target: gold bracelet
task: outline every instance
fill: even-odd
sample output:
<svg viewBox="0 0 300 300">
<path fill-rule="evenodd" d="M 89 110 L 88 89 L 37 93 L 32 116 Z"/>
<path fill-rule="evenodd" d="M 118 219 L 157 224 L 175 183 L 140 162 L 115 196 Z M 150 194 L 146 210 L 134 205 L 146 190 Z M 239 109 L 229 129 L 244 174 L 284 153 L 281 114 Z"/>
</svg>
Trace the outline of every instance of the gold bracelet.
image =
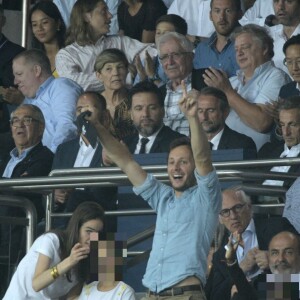
<svg viewBox="0 0 300 300">
<path fill-rule="evenodd" d="M 49 270 L 51 270 L 50 273 L 53 279 L 56 280 L 59 276 L 58 270 L 56 265 L 55 267 L 54 265 L 54 267 Z"/>
</svg>

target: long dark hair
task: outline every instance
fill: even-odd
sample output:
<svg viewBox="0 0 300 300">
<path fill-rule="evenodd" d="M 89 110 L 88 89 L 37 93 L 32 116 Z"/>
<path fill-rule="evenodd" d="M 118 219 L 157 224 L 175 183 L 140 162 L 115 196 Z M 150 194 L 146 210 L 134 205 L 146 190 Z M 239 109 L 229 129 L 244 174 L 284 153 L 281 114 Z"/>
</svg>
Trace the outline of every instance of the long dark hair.
<svg viewBox="0 0 300 300">
<path fill-rule="evenodd" d="M 74 245 L 79 242 L 79 238 L 80 230 L 83 224 L 91 220 L 95 220 L 96 219 L 101 220 L 104 224 L 104 210 L 99 204 L 95 202 L 88 201 L 82 203 L 77 207 L 68 223 L 66 230 L 62 231 L 57 230 L 53 231 L 58 236 L 60 243 L 60 256 L 61 260 L 62 260 L 69 256 Z M 83 282 L 87 280 L 89 273 L 89 259 L 84 259 L 79 262 L 75 269 L 79 281 Z M 71 282 L 71 273 L 70 270 L 67 274 L 67 279 Z"/>
<path fill-rule="evenodd" d="M 65 45 L 66 27 L 62 17 L 57 7 L 53 2 L 47 1 L 40 1 L 31 8 L 29 15 L 29 21 L 32 28 L 32 20 L 31 22 L 32 15 L 35 11 L 39 10 L 41 11 L 49 17 L 60 23 L 59 31 L 57 31 L 56 36 L 59 48 L 60 49 L 64 47 Z M 32 40 L 32 47 L 38 49 L 45 51 L 45 48 L 43 43 L 39 42 L 37 38 L 33 35 Z"/>
</svg>

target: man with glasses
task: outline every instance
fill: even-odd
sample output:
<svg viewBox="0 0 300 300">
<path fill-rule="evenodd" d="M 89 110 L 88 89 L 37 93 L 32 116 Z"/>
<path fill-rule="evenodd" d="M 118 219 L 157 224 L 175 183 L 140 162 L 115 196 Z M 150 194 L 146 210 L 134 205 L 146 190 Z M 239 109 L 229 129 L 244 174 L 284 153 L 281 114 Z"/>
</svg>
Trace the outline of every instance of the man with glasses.
<svg viewBox="0 0 300 300">
<path fill-rule="evenodd" d="M 42 176 L 46 176 L 50 173 L 53 157 L 53 153 L 41 143 L 45 127 L 45 122 L 44 117 L 41 111 L 37 106 L 31 105 L 20 105 L 11 115 L 11 130 L 13 139 L 16 147 L 0 162 L 0 173 L 3 178 L 20 178 Z M 6 256 L 10 255 L 10 264 L 16 263 L 18 258 L 25 254 L 25 245 L 23 235 L 23 227 L 15 225 L 6 225 L 2 224 L 0 227 L 0 256 Z M 35 206 L 37 213 L 37 220 L 38 222 L 45 216 L 45 209 L 42 204 L 42 197 L 41 195 L 22 192 L 18 195 L 28 198 Z M 23 217 L 25 213 L 18 208 L 12 207 L 0 206 L 0 216 Z M 1 266 L 1 273 L 3 276 L 0 285 L 0 288 L 6 284 L 4 279 L 7 274 L 8 266 Z"/>
<path fill-rule="evenodd" d="M 293 79 L 293 81 L 281 87 L 279 94 L 279 97 L 284 99 L 291 96 L 299 96 L 300 94 L 300 38 L 300 34 L 299 34 L 292 37 L 284 44 L 283 48 L 283 52 L 285 56 L 283 63 L 287 68 L 290 75 Z"/>
<path fill-rule="evenodd" d="M 267 254 L 268 244 L 273 236 L 281 231 L 285 230 L 295 232 L 293 226 L 284 218 L 279 217 L 269 218 L 253 218 L 250 198 L 242 190 L 229 189 L 223 191 L 222 208 L 219 214 L 219 222 L 224 225 L 226 229 L 226 234 L 224 235 L 222 244 L 218 250 L 213 254 L 213 266 L 210 273 L 206 288 L 207 298 L 213 300 L 227 300 L 231 299 L 231 290 L 233 283 L 229 277 L 225 262 L 225 250 L 224 246 L 228 243 L 228 236 L 232 236 L 234 241 L 237 237 L 237 233 L 242 236 L 237 249 L 237 260 L 240 267 L 250 281 L 268 268 L 268 259 Z"/>
<path fill-rule="evenodd" d="M 180 110 L 178 103 L 184 93 L 181 86 L 181 81 L 184 80 L 188 92 L 191 90 L 191 77 L 193 66 L 193 45 L 185 36 L 175 32 L 168 32 L 159 38 L 158 43 L 158 54 L 165 73 L 169 80 L 166 85 L 161 87 L 162 92 L 166 94 L 164 102 L 165 108 L 164 124 L 168 126 L 175 131 L 188 136 L 189 134 L 189 127 L 187 119 Z"/>
</svg>

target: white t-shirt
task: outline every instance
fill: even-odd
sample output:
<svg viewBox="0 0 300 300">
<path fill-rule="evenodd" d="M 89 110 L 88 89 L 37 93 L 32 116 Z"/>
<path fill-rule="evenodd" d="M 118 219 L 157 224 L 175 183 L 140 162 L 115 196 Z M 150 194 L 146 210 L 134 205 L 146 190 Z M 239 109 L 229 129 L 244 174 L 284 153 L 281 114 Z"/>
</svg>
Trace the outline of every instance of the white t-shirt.
<svg viewBox="0 0 300 300">
<path fill-rule="evenodd" d="M 51 285 L 39 292 L 35 292 L 32 287 L 32 281 L 34 274 L 37 261 L 40 253 L 47 256 L 51 259 L 50 267 L 57 265 L 61 260 L 59 256 L 59 240 L 56 234 L 52 233 L 46 233 L 35 240 L 35 241 L 29 251 L 19 264 L 17 269 L 14 274 L 3 300 L 42 299 L 50 299 L 54 300 L 68 293 L 72 287 L 76 285 L 78 281 L 72 275 L 72 282 L 68 281 L 66 276 L 59 276 Z"/>
<path fill-rule="evenodd" d="M 109 291 L 103 292 L 104 291 L 99 291 L 97 288 L 98 281 L 96 281 L 84 286 L 78 300 L 92 300 L 96 299 L 107 300 L 135 300 L 135 293 L 133 289 L 129 286 L 123 282 L 121 280 L 115 288 Z"/>
</svg>

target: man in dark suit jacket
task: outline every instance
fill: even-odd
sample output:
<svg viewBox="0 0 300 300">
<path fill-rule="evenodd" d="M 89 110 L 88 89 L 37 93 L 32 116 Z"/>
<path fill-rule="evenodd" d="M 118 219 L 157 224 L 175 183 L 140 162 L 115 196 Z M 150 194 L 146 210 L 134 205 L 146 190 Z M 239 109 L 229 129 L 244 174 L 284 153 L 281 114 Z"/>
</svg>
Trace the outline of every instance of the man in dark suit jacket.
<svg viewBox="0 0 300 300">
<path fill-rule="evenodd" d="M 279 102 L 278 108 L 279 114 L 279 122 L 280 130 L 282 134 L 283 142 L 275 141 L 266 143 L 260 150 L 257 157 L 264 159 L 271 159 L 289 157 L 300 157 L 300 96 L 293 96 L 285 99 Z M 299 165 L 293 165 L 289 167 L 285 166 L 275 166 L 270 170 L 276 172 L 293 173 L 298 173 L 300 169 Z M 270 185 L 278 185 L 291 186 L 295 179 L 287 179 L 284 181 L 266 180 L 263 184 Z M 265 171 L 269 170 L 269 168 L 265 168 Z"/>
<path fill-rule="evenodd" d="M 15 97 L 22 99 L 24 98 L 22 94 L 14 87 L 14 78 L 12 68 L 12 61 L 15 56 L 26 49 L 8 40 L 2 33 L 2 27 L 5 25 L 6 19 L 4 15 L 4 9 L 0 3 L 0 58 L 0 100 L 4 98 L 8 101 L 0 104 L 0 108 L 2 111 L 3 116 L 2 116 L 0 124 L 0 132 L 5 132 L 9 131 L 9 112 L 16 108 L 7 103 L 13 103 Z"/>
<path fill-rule="evenodd" d="M 288 97 L 295 96 L 299 96 L 300 94 L 299 86 L 300 80 L 300 63 L 299 59 L 300 47 L 300 34 L 293 36 L 285 42 L 284 46 L 283 47 L 283 51 L 285 55 L 284 63 L 286 66 L 288 70 L 290 75 L 293 79 L 294 81 L 287 84 L 281 87 L 279 94 L 279 97 L 284 99 Z"/>
<path fill-rule="evenodd" d="M 153 83 L 144 81 L 137 84 L 130 90 L 130 96 L 129 94 L 131 116 L 133 123 L 137 130 L 137 133 L 123 140 L 128 147 L 131 153 L 135 154 L 144 153 L 158 153 L 169 152 L 169 144 L 175 139 L 184 136 L 168 127 L 163 124 L 164 110 L 164 100 L 158 87 Z"/>
<path fill-rule="evenodd" d="M 66 142 L 60 145 L 55 154 L 52 169 L 64 169 L 82 167 L 98 168 L 103 166 L 102 153 L 102 145 L 98 142 L 96 133 L 93 127 L 89 123 L 85 121 L 84 115 L 81 115 L 82 108 L 93 106 L 98 106 L 102 113 L 101 118 L 102 124 L 108 125 L 109 114 L 106 108 L 106 102 L 102 95 L 92 92 L 86 92 L 79 96 L 76 108 L 77 123 L 80 134 L 77 138 Z M 85 201 L 96 201 L 106 210 L 116 210 L 117 192 L 117 187 L 100 187 L 98 188 L 70 189 L 56 189 L 54 192 L 54 199 L 57 211 L 73 212 L 79 204 Z M 105 221 L 105 230 L 109 232 L 116 232 L 116 218 L 112 217 L 108 217 Z M 57 221 L 55 222 L 56 226 L 64 226 L 67 220 L 63 220 L 62 222 Z"/>
<path fill-rule="evenodd" d="M 237 132 L 229 128 L 225 123 L 227 117 L 230 109 L 226 95 L 220 90 L 213 87 L 204 87 L 200 92 L 198 100 L 198 111 L 199 119 L 211 145 L 212 150 L 233 149 L 246 149 L 251 150 L 256 153 L 256 146 L 253 140 L 249 137 L 243 134 Z"/>
<path fill-rule="evenodd" d="M 264 270 L 268 269 L 267 251 L 269 242 L 273 236 L 282 231 L 290 231 L 296 234 L 296 231 L 286 218 L 263 218 L 253 219 L 250 199 L 243 191 L 230 189 L 223 192 L 222 208 L 220 212 L 220 223 L 224 225 L 228 231 L 224 236 L 223 241 L 218 250 L 214 253 L 211 272 L 205 289 L 208 299 L 213 300 L 229 300 L 230 298 L 233 281 L 230 279 L 228 271 L 224 262 L 225 258 L 225 250 L 224 246 L 227 244 L 229 234 L 235 236 L 238 232 L 242 237 L 242 241 L 237 250 L 237 259 L 240 267 L 248 278 L 253 278 L 259 274 Z"/>
<path fill-rule="evenodd" d="M 11 126 L 12 136 L 15 143 L 15 147 L 0 163 L 0 173 L 2 178 L 20 178 L 42 176 L 46 176 L 50 173 L 53 157 L 53 153 L 47 147 L 43 146 L 41 142 L 45 126 L 44 116 L 39 108 L 33 105 L 21 105 L 15 110 L 11 116 Z M 25 244 L 23 227 L 16 225 L 4 224 L 0 224 L 0 256 L 6 256 L 10 255 L 10 260 L 7 260 L 6 263 L 15 264 L 25 253 Z M 42 196 L 35 193 L 24 192 L 14 193 L 14 195 L 24 197 L 30 200 L 35 206 L 37 213 L 37 221 L 41 220 L 45 213 L 45 209 L 42 204 Z M 19 208 L 0 205 L 0 216 L 21 217 L 25 216 L 24 211 Z M 4 280 L 10 266 L 2 266 L 1 271 L 2 279 L 0 283 L 0 292 L 5 280 Z"/>
</svg>

